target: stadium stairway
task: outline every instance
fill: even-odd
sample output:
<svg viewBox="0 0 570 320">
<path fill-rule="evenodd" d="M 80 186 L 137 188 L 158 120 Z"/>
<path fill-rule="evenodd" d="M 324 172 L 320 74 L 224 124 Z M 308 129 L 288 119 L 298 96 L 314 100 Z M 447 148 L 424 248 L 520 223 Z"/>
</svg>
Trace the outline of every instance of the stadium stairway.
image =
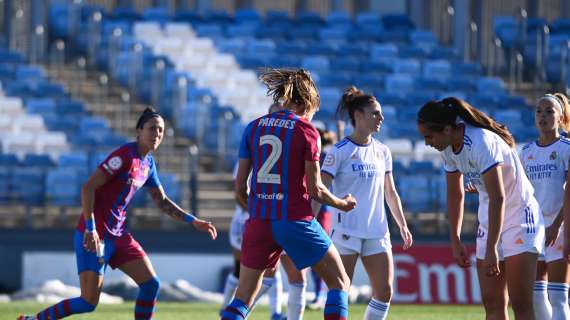
<svg viewBox="0 0 570 320">
<path fill-rule="evenodd" d="M 65 65 L 53 66 L 45 65 L 49 77 L 53 80 L 61 83 L 74 98 L 84 102 L 87 110 L 94 115 L 100 116 L 108 120 L 113 131 L 134 139 L 136 122 L 140 114 L 147 105 L 136 102 L 130 103 L 127 90 L 114 84 L 104 84 L 105 73 L 81 69 L 77 66 L 82 64 L 74 62 Z M 218 228 L 227 228 L 231 220 L 234 206 L 233 181 L 231 174 L 217 171 L 217 165 L 215 157 L 199 154 L 197 184 L 198 213 L 200 217 L 212 220 Z M 189 152 L 192 142 L 187 138 L 176 133 L 171 124 L 167 120 L 166 129 L 166 135 L 162 144 L 155 156 L 160 170 L 175 173 L 181 185 L 181 205 L 188 209 L 192 208 L 191 201 L 192 197 L 190 185 L 191 169 L 191 157 Z M 161 214 L 157 214 L 156 209 L 153 205 L 147 206 L 138 205 L 133 210 L 133 218 L 130 224 L 142 227 L 156 228 L 157 223 L 166 228 L 176 228 L 179 223 Z M 146 203 L 152 202 L 148 197 L 144 195 Z M 166 189 L 167 195 L 170 190 Z"/>
</svg>

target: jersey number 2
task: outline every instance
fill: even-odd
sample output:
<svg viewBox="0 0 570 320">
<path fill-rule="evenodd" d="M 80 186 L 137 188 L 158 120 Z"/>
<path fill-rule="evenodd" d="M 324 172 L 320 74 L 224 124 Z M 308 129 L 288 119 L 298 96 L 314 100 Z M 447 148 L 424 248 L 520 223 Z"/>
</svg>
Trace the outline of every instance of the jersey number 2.
<svg viewBox="0 0 570 320">
<path fill-rule="evenodd" d="M 280 174 L 270 173 L 272 169 L 278 160 L 282 153 L 282 142 L 277 136 L 273 135 L 265 135 L 260 138 L 260 147 L 268 143 L 271 147 L 271 152 L 259 170 L 257 175 L 257 179 L 259 183 L 281 184 L 281 177 Z"/>
</svg>

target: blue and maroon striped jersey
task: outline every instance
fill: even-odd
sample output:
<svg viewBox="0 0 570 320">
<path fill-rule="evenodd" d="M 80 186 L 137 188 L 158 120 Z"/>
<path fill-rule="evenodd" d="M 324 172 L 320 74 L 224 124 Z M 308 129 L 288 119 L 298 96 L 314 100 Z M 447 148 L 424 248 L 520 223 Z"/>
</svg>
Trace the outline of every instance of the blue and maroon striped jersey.
<svg viewBox="0 0 570 320">
<path fill-rule="evenodd" d="M 317 130 L 307 121 L 287 110 L 283 110 L 264 116 L 253 121 L 246 127 L 242 140 L 239 153 L 240 158 L 252 160 L 252 176 L 248 203 L 251 218 L 270 220 L 309 220 L 313 218 L 311 207 L 311 200 L 307 190 L 305 172 L 305 161 L 319 161 L 320 153 L 318 142 L 320 138 Z"/>
<path fill-rule="evenodd" d="M 157 188 L 161 186 L 154 160 L 150 153 L 143 158 L 139 154 L 136 141 L 124 145 L 114 151 L 99 165 L 98 169 L 104 173 L 109 179 L 106 183 L 95 191 L 94 208 L 94 215 L 97 231 L 100 237 L 107 236 L 120 237 L 125 231 L 126 210 L 129 203 L 137 191 L 144 186 Z M 81 215 L 77 228 L 81 232 L 85 231 L 84 217 Z"/>
</svg>

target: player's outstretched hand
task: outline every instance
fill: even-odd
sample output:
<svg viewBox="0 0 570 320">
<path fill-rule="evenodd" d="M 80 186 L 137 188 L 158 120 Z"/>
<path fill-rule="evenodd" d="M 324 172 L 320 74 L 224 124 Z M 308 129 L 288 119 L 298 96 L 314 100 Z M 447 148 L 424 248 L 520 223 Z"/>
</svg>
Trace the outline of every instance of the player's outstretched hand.
<svg viewBox="0 0 570 320">
<path fill-rule="evenodd" d="M 464 246 L 459 242 L 452 242 L 452 249 L 453 257 L 456 262 L 459 266 L 463 268 L 467 268 L 471 266 L 471 262 Z"/>
<path fill-rule="evenodd" d="M 100 239 L 96 231 L 85 231 L 84 233 L 83 246 L 87 251 L 92 252 L 98 252 L 99 246 L 101 245 L 100 243 Z"/>
<path fill-rule="evenodd" d="M 405 227 L 400 228 L 400 233 L 402 238 L 404 242 L 403 249 L 405 250 L 409 249 L 412 245 L 413 243 L 413 239 L 412 235 L 407 226 L 403 226 Z"/>
<path fill-rule="evenodd" d="M 346 212 L 349 211 L 351 211 L 355 207 L 357 203 L 355 198 L 350 194 L 348 194 L 342 198 L 343 202 L 343 204 L 337 209 L 339 209 Z"/>
<path fill-rule="evenodd" d="M 192 225 L 198 230 L 202 232 L 208 232 L 213 241 L 217 238 L 217 231 L 215 227 L 211 222 L 202 220 L 200 219 L 196 219 L 192 221 Z"/>
</svg>

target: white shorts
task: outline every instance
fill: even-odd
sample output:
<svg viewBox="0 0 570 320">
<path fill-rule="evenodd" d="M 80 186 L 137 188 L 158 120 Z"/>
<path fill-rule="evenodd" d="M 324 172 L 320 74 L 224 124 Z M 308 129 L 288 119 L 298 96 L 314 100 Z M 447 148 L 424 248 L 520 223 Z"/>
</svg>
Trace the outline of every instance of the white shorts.
<svg viewBox="0 0 570 320">
<path fill-rule="evenodd" d="M 545 231 L 541 213 L 538 208 L 528 207 L 525 211 L 524 215 L 529 215 L 528 221 L 537 221 L 537 223 L 524 223 L 520 225 L 512 226 L 501 232 L 498 245 L 499 260 L 503 260 L 508 257 L 527 252 L 540 254 L 544 251 Z M 483 260 L 486 254 L 487 238 L 487 230 L 479 225 L 477 234 L 476 249 L 476 255 L 477 259 Z"/>
<path fill-rule="evenodd" d="M 331 238 L 340 255 L 347 255 L 358 254 L 362 257 L 390 251 L 392 247 L 391 244 L 389 233 L 384 238 L 366 239 L 343 234 L 333 229 L 331 232 Z"/>
<path fill-rule="evenodd" d="M 547 263 L 562 259 L 563 257 L 563 250 L 565 233 L 564 232 L 564 223 L 562 223 L 558 237 L 555 242 L 553 246 L 546 246 L 544 252 L 538 256 L 538 261 L 544 261 Z"/>
<path fill-rule="evenodd" d="M 230 245 L 236 250 L 241 251 L 241 248 L 243 237 L 244 228 L 246 220 L 249 218 L 249 214 L 243 212 L 243 211 L 237 207 L 232 219 L 229 232 L 229 237 Z"/>
</svg>

